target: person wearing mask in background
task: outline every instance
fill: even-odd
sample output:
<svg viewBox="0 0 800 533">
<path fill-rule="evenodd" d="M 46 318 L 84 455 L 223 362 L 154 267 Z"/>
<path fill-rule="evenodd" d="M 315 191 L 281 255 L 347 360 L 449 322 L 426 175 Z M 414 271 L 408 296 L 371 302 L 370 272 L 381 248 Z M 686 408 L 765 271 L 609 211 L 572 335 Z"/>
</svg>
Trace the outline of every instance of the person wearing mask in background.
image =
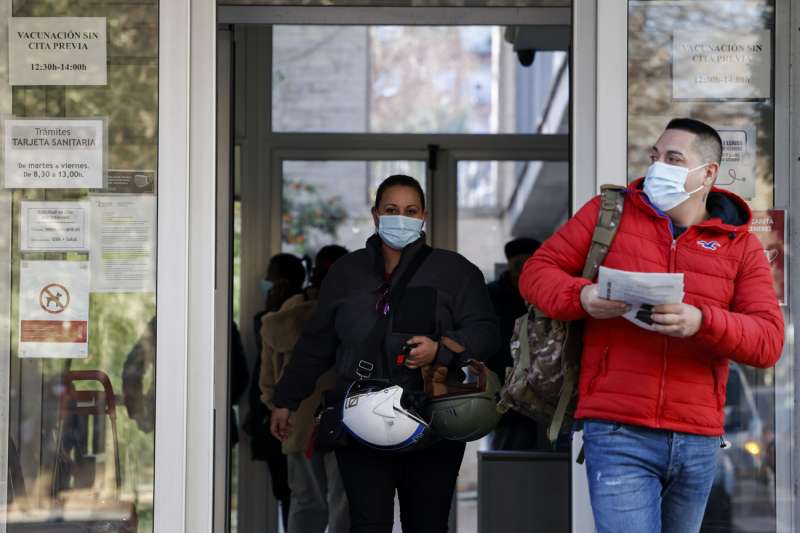
<svg viewBox="0 0 800 533">
<path fill-rule="evenodd" d="M 527 313 L 527 306 L 519 292 L 518 283 L 524 262 L 537 250 L 541 243 L 536 239 L 520 237 L 506 243 L 504 249 L 508 267 L 506 271 L 501 274 L 498 279 L 486 285 L 496 314 L 499 320 L 501 343 L 500 349 L 487 361 L 487 365 L 500 379 L 504 384 L 506 368 L 513 366 L 510 344 L 516 319 Z M 533 450 L 543 447 L 543 433 L 535 421 L 513 410 L 509 410 L 502 417 L 492 436 L 491 447 L 496 450 Z"/>
<path fill-rule="evenodd" d="M 324 533 L 326 529 L 330 533 L 346 533 L 350 530 L 349 514 L 346 495 L 340 477 L 334 453 L 309 449 L 315 413 L 321 402 L 322 394 L 335 386 L 335 371 L 331 368 L 319 378 L 313 393 L 301 403 L 291 418 L 291 428 L 287 438 L 282 444 L 282 450 L 288 461 L 288 481 L 291 494 L 291 501 L 287 533 Z M 272 401 L 275 385 L 289 361 L 303 326 L 310 318 L 316 307 L 321 284 L 332 264 L 348 252 L 344 247 L 336 245 L 322 247 L 317 254 L 310 285 L 301 293 L 288 298 L 277 311 L 264 314 L 261 325 L 261 336 L 263 344 L 260 374 L 261 399 L 271 409 L 275 409 Z M 309 450 L 310 458 L 305 455 Z"/>
<path fill-rule="evenodd" d="M 576 419 L 582 421 L 584 449 L 591 504 L 598 533 L 639 532 L 689 533 L 699 531 L 713 481 L 722 440 L 729 360 L 759 368 L 773 367 L 780 356 L 784 339 L 783 315 L 776 299 L 770 268 L 758 238 L 748 231 L 751 213 L 747 204 L 732 192 L 714 187 L 723 149 L 719 134 L 709 125 L 691 118 L 672 119 L 650 150 L 650 164 L 643 178 L 633 181 L 624 192 L 624 206 L 618 228 L 603 265 L 628 272 L 683 273 L 684 301 L 654 306 L 651 312 L 638 310 L 636 317 L 652 327 L 652 331 L 622 317 L 629 309 L 628 303 L 601 298 L 596 283 L 581 276 L 602 202 L 599 196 L 587 203 L 526 262 L 520 280 L 522 297 L 556 320 L 584 320 Z"/>
<path fill-rule="evenodd" d="M 424 193 L 417 179 L 403 175 L 392 175 L 380 184 L 372 212 L 376 233 L 368 239 L 365 248 L 344 256 L 334 265 L 323 284 L 317 310 L 303 332 L 291 360 L 275 390 L 271 431 L 284 441 L 288 436 L 290 413 L 314 390 L 318 377 L 334 365 L 337 372 L 337 387 L 325 399 L 340 402 L 351 384 L 361 378 L 382 378 L 408 391 L 423 391 L 422 368 L 436 363 L 460 371 L 466 355 L 483 361 L 496 352 L 499 342 L 497 324 L 480 269 L 455 252 L 427 247 L 422 229 L 426 214 Z M 390 533 L 393 528 L 395 492 L 399 498 L 404 533 L 436 533 L 446 531 L 454 489 L 466 444 L 444 439 L 424 447 L 402 452 L 373 449 L 352 438 L 335 451 L 350 505 L 351 531 L 357 533 Z M 410 263 L 415 267 L 400 301 L 392 299 L 391 290 Z M 378 322 L 385 320 L 387 330 L 376 347 L 367 346 L 366 338 Z M 445 336 L 465 347 L 467 351 L 456 353 L 445 346 Z M 402 359 L 404 346 L 413 346 Z"/>
<path fill-rule="evenodd" d="M 270 411 L 262 401 L 259 383 L 261 360 L 262 340 L 260 335 L 262 318 L 268 313 L 278 311 L 287 300 L 302 292 L 306 276 L 306 271 L 301 259 L 291 254 L 283 253 L 274 256 L 270 259 L 265 277 L 260 283 L 260 290 L 265 302 L 265 309 L 253 317 L 257 353 L 258 353 L 250 384 L 248 402 L 249 410 L 242 428 L 252 436 L 251 451 L 253 460 L 266 461 L 270 472 L 273 493 L 281 505 L 281 514 L 284 526 L 288 524 L 291 496 L 288 481 L 288 470 L 287 459 L 281 450 L 281 443 L 269 432 Z"/>
</svg>

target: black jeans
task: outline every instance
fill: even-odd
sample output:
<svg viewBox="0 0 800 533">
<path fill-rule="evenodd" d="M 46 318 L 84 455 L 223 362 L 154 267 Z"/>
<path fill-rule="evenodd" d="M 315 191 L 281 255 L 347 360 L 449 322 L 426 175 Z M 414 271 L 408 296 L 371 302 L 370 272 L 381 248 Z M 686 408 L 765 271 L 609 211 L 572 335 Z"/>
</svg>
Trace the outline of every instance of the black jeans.
<svg viewBox="0 0 800 533">
<path fill-rule="evenodd" d="M 399 499 L 402 528 L 404 533 L 444 533 L 448 528 L 448 520 L 452 498 L 465 447 L 464 443 L 449 441 L 441 441 L 423 450 L 405 453 L 379 451 L 364 446 L 352 440 L 347 446 L 336 451 L 339 468 L 349 501 L 352 533 L 390 533 L 393 527 L 395 490 Z"/>
</svg>

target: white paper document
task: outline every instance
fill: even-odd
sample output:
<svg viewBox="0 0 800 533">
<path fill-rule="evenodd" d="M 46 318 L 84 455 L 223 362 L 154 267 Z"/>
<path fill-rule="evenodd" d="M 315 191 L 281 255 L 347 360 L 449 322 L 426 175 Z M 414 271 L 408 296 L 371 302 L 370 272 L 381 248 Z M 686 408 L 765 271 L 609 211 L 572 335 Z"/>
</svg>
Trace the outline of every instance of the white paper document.
<svg viewBox="0 0 800 533">
<path fill-rule="evenodd" d="M 104 196 L 91 196 L 91 247 L 90 254 L 92 278 L 91 285 L 92 292 L 154 292 L 156 285 L 156 197 L 152 195 L 134 195 Z"/>
<path fill-rule="evenodd" d="M 631 310 L 622 316 L 638 326 L 650 330 L 654 330 L 650 317 L 653 306 L 657 305 L 678 303 L 682 302 L 684 295 L 684 273 L 651 273 L 631 272 L 614 269 L 601 266 L 599 270 L 598 283 L 598 293 L 601 298 L 623 301 L 631 306 Z"/>
<path fill-rule="evenodd" d="M 89 251 L 89 202 L 39 202 L 21 201 L 20 236 L 20 251 L 29 252 L 66 251 Z"/>
</svg>

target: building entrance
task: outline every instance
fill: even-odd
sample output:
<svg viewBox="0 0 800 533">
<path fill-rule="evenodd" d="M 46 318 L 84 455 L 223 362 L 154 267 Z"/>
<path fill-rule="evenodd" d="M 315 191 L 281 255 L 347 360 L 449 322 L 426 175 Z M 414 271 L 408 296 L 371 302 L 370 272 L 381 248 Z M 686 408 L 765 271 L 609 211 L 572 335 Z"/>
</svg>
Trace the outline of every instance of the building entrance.
<svg viewBox="0 0 800 533">
<path fill-rule="evenodd" d="M 281 253 L 312 257 L 323 245 L 338 244 L 356 251 L 374 231 L 370 211 L 378 183 L 389 174 L 409 174 L 423 183 L 429 204 L 426 231 L 431 245 L 458 251 L 481 269 L 487 282 L 495 281 L 507 267 L 503 245 L 514 237 L 546 238 L 570 213 L 569 132 L 570 72 L 569 49 L 570 9 L 402 9 L 398 10 L 287 8 L 221 8 L 220 19 L 231 24 L 221 30 L 222 42 L 230 42 L 231 79 L 219 81 L 230 89 L 230 168 L 232 228 L 232 318 L 238 323 L 251 371 L 259 356 L 254 319 L 266 303 L 258 288 L 271 256 Z M 253 461 L 252 436 L 244 434 L 234 454 L 231 526 L 242 532 L 278 525 L 279 506 L 263 504 L 272 497 L 267 465 Z M 455 531 L 478 531 L 479 453 L 491 449 L 490 438 L 469 445 L 461 469 L 451 521 Z M 252 407 L 245 396 L 237 409 L 244 420 Z"/>
</svg>

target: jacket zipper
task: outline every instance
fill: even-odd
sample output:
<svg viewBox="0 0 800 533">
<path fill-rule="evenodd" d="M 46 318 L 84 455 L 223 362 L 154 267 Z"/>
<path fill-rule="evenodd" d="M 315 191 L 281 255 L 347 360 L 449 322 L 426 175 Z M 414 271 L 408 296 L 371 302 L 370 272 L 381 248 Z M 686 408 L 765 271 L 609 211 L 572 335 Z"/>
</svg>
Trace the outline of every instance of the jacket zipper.
<svg viewBox="0 0 800 533">
<path fill-rule="evenodd" d="M 663 341 L 662 364 L 662 370 L 659 389 L 659 393 L 656 414 L 655 426 L 660 428 L 660 420 L 664 394 L 667 367 L 668 339 L 665 335 Z M 671 242 L 670 249 L 668 272 L 671 273 L 675 272 L 677 249 L 677 240 L 684 235 L 682 234 L 677 238 L 673 237 Z M 670 231 L 672 234 L 672 226 L 670 221 Z M 684 234 L 690 230 L 688 228 L 684 233 Z"/>
</svg>

